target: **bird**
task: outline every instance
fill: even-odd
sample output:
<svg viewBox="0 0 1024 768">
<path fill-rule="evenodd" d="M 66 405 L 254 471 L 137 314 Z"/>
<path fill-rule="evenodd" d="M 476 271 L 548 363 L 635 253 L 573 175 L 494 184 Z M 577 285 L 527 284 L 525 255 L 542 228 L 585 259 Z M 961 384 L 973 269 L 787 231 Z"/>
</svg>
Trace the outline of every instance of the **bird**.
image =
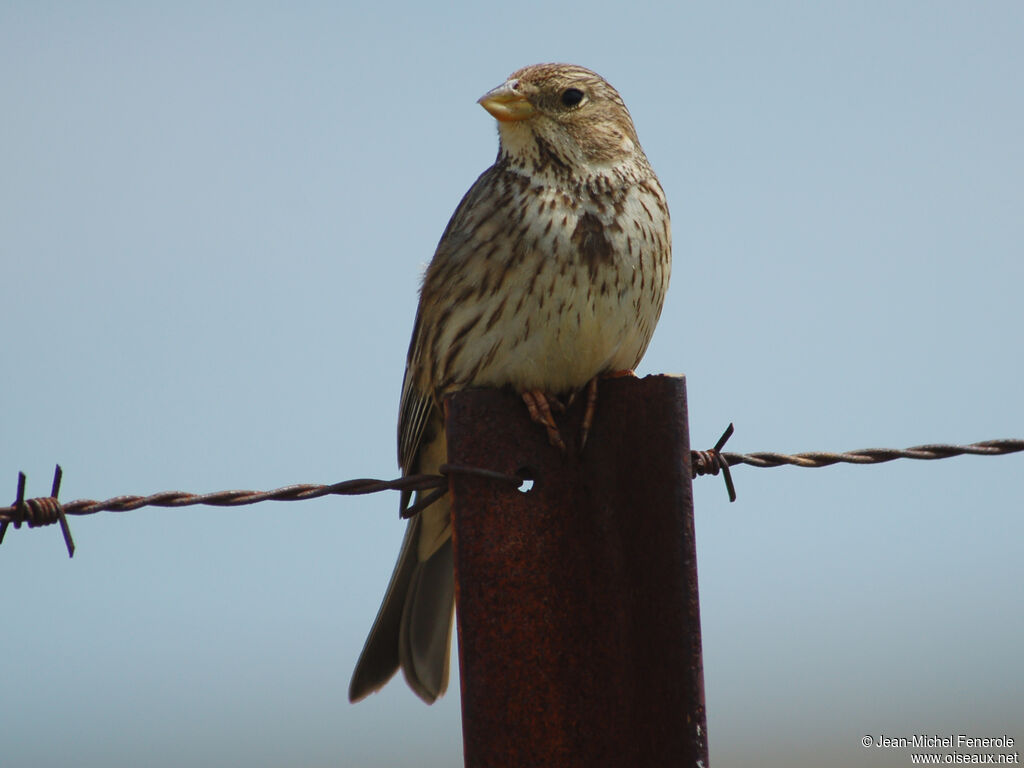
<svg viewBox="0 0 1024 768">
<path fill-rule="evenodd" d="M 633 121 L 619 93 L 596 72 L 571 64 L 545 63 L 519 69 L 477 101 L 497 120 L 499 148 L 496 160 L 472 185 L 452 215 L 423 277 L 401 394 L 398 430 L 398 456 L 402 474 L 437 473 L 447 458 L 442 400 L 452 392 L 477 387 L 511 388 L 520 394 L 532 419 L 544 427 L 553 446 L 566 447 L 552 415 L 584 390 L 588 399 L 580 446 L 595 412 L 598 378 L 632 373 L 645 352 L 661 312 L 671 272 L 671 225 L 664 191 L 641 147 Z M 349 697 L 353 703 L 382 688 L 401 667 L 408 685 L 424 702 L 432 703 L 447 690 L 454 609 L 454 577 L 449 499 L 443 496 L 410 518 L 388 589 L 351 678 Z M 401 498 L 402 512 L 411 505 L 408 491 Z"/>
</svg>

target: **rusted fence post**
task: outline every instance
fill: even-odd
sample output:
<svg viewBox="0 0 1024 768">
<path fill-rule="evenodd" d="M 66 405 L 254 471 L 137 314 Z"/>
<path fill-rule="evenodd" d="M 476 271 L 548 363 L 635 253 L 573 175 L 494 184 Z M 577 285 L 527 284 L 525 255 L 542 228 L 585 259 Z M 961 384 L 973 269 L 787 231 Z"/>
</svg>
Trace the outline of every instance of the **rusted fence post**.
<svg viewBox="0 0 1024 768">
<path fill-rule="evenodd" d="M 525 494 L 498 482 L 463 474 L 451 475 L 465 758 L 467 768 L 490 766 L 685 766 L 708 765 L 688 432 L 684 377 L 656 376 L 643 379 L 612 379 L 601 383 L 597 415 L 584 452 L 575 452 L 583 403 L 577 402 L 559 422 L 570 451 L 565 456 L 549 445 L 544 430 L 531 422 L 521 401 L 513 393 L 484 390 L 461 392 L 448 400 L 448 462 L 529 475 L 536 481 Z"/>
</svg>

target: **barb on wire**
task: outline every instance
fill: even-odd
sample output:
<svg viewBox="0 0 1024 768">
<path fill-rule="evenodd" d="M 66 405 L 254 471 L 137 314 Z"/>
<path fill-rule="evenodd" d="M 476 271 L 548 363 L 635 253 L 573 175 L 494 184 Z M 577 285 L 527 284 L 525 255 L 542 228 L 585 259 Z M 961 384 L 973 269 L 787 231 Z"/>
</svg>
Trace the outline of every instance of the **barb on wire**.
<svg viewBox="0 0 1024 768">
<path fill-rule="evenodd" d="M 30 528 L 39 527 L 59 522 L 69 557 L 73 558 L 75 547 L 67 520 L 65 507 L 58 501 L 58 497 L 63 473 L 61 466 L 56 464 L 50 496 L 25 499 L 26 474 L 19 471 L 16 501 L 12 507 L 8 508 L 14 514 L 5 518 L 0 507 L 0 543 L 2 543 L 8 527 L 12 522 L 19 529 L 22 523 L 27 523 Z"/>
<path fill-rule="evenodd" d="M 0 508 L 0 544 L 9 525 L 38 527 L 56 523 L 60 524 L 69 556 L 73 556 L 75 548 L 66 516 L 94 514 L 101 511 L 124 512 L 149 506 L 173 508 L 200 505 L 226 507 L 246 505 L 266 501 L 298 501 L 332 495 L 362 495 L 386 490 L 413 491 L 430 491 L 403 512 L 402 517 L 411 517 L 448 492 L 448 475 L 455 473 L 470 474 L 518 488 L 523 482 L 523 478 L 479 467 L 445 464 L 438 475 L 426 474 L 409 475 L 392 480 L 357 479 L 326 485 L 303 484 L 287 486 L 269 491 L 230 490 L 204 494 L 171 491 L 145 496 L 122 495 L 102 501 L 84 499 L 63 503 L 58 501 L 62 472 L 60 465 L 56 467 L 50 497 L 25 498 L 25 473 L 19 473 L 17 496 L 13 505 Z M 963 445 L 938 444 L 918 446 L 906 449 L 869 449 L 840 453 L 814 452 L 791 454 L 764 452 L 745 454 L 721 451 L 735 429 L 731 423 L 712 450 L 691 452 L 692 476 L 723 474 L 731 502 L 737 498 L 729 467 L 744 464 L 757 467 L 774 467 L 788 464 L 803 467 L 822 467 L 838 463 L 875 464 L 900 459 L 932 460 L 964 455 L 994 456 L 1024 451 L 1024 440 L 1016 439 L 993 440 Z"/>
<path fill-rule="evenodd" d="M 730 423 L 714 447 L 708 451 L 691 451 L 691 466 L 692 478 L 704 475 L 716 475 L 722 472 L 730 502 L 735 502 L 737 497 L 734 484 L 731 475 L 730 464 L 721 450 L 734 432 L 734 425 Z"/>
</svg>

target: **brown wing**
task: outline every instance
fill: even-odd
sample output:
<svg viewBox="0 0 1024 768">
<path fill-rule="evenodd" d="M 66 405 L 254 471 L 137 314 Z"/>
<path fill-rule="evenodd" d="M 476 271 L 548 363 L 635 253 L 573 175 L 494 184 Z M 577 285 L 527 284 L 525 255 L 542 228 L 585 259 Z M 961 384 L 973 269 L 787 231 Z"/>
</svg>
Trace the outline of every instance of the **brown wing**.
<svg viewBox="0 0 1024 768">
<path fill-rule="evenodd" d="M 471 221 L 486 217 L 499 205 L 508 201 L 494 200 L 493 178 L 505 172 L 505 164 L 499 161 L 481 175 L 467 192 L 456 209 L 439 241 L 434 257 L 425 276 L 407 359 L 399 410 L 398 435 L 398 460 L 404 475 L 418 472 L 417 457 L 433 417 L 439 418 L 434 392 L 428 389 L 425 383 L 437 384 L 431 380 L 429 353 L 425 348 L 427 338 L 436 330 L 431 325 L 444 319 L 437 316 L 441 298 L 452 277 L 472 255 L 466 246 L 471 240 Z M 401 509 L 406 510 L 411 493 L 402 493 Z"/>
</svg>

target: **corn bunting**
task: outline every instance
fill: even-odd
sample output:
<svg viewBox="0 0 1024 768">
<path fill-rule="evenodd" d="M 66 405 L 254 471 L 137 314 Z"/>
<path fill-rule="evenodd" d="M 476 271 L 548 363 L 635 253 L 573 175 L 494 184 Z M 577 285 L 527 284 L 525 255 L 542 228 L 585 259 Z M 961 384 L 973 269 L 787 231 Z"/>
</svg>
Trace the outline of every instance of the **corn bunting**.
<svg viewBox="0 0 1024 768">
<path fill-rule="evenodd" d="M 399 463 L 404 473 L 436 473 L 447 457 L 441 402 L 448 393 L 469 387 L 512 387 L 521 394 L 533 419 L 544 426 L 553 445 L 563 445 L 551 413 L 563 395 L 571 398 L 586 388 L 589 397 L 583 437 L 595 404 L 597 377 L 632 370 L 643 356 L 659 316 L 669 280 L 671 257 L 669 213 L 663 191 L 641 148 L 632 120 L 618 92 L 594 72 L 572 65 L 542 64 L 521 69 L 478 101 L 498 121 L 499 149 L 496 162 L 470 188 L 449 222 L 424 277 L 402 390 L 398 434 Z M 348 696 L 354 702 L 381 688 L 401 666 L 409 686 L 426 702 L 434 702 L 447 688 L 454 601 L 454 586 L 449 501 L 443 497 L 410 519 L 395 570 L 352 679 Z M 409 506 L 409 494 L 403 494 L 402 510 Z"/>
</svg>

